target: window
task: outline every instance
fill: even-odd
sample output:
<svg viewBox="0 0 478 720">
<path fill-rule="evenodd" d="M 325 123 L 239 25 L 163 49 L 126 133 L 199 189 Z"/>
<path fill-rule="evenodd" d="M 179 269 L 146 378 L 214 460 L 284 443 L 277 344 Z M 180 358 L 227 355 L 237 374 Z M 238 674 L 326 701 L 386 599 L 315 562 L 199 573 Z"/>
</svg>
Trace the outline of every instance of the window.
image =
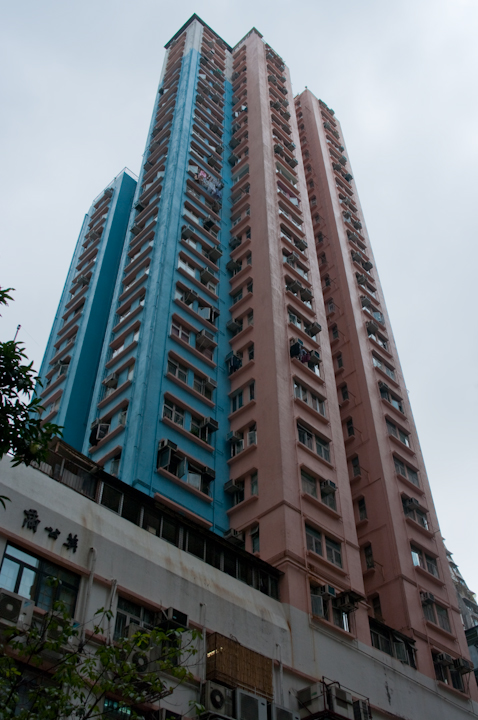
<svg viewBox="0 0 478 720">
<path fill-rule="evenodd" d="M 308 551 L 311 551 L 323 557 L 323 548 L 325 543 L 326 559 L 330 562 L 339 567 L 342 567 L 341 545 L 329 537 L 307 525 L 305 526 L 306 536 L 306 546 Z"/>
<path fill-rule="evenodd" d="M 186 272 L 193 277 L 195 277 L 196 271 L 195 267 L 191 265 L 186 261 L 183 258 L 179 257 L 178 263 L 178 267 L 183 269 Z"/>
<path fill-rule="evenodd" d="M 258 474 L 256 471 L 251 474 L 250 485 L 250 490 L 251 496 L 252 496 L 258 495 Z"/>
<path fill-rule="evenodd" d="M 236 505 L 244 501 L 245 497 L 244 488 L 244 480 L 235 480 L 235 491 L 233 494 L 233 505 Z"/>
<path fill-rule="evenodd" d="M 421 508 L 418 502 L 415 498 L 402 497 L 402 502 L 405 516 L 410 518 L 419 524 L 424 528 L 428 530 L 429 529 L 426 511 Z"/>
<path fill-rule="evenodd" d="M 374 366 L 378 368 L 384 372 L 393 380 L 395 380 L 395 371 L 375 355 L 372 355 L 372 361 Z"/>
<path fill-rule="evenodd" d="M 167 418 L 179 426 L 184 427 L 184 423 L 185 413 L 184 409 L 179 406 L 170 400 L 165 398 L 163 409 L 163 417 Z"/>
<path fill-rule="evenodd" d="M 357 503 L 359 518 L 360 521 L 368 519 L 367 518 L 367 512 L 365 498 L 360 498 Z"/>
<path fill-rule="evenodd" d="M 155 613 L 142 606 L 118 596 L 118 601 L 114 635 L 114 640 L 118 640 L 126 636 L 129 624 L 135 624 L 147 630 L 152 630 L 155 625 Z"/>
<path fill-rule="evenodd" d="M 118 423 L 121 427 L 126 425 L 128 409 L 127 407 L 121 410 L 118 417 Z"/>
<path fill-rule="evenodd" d="M 433 662 L 435 671 L 436 679 L 441 682 L 445 683 L 460 691 L 464 692 L 464 687 L 462 675 L 455 666 L 453 658 L 442 653 L 432 653 Z"/>
<path fill-rule="evenodd" d="M 238 391 L 232 396 L 231 401 L 231 412 L 235 412 L 243 406 L 243 394 L 242 390 Z"/>
<path fill-rule="evenodd" d="M 163 469 L 169 472 L 191 486 L 207 495 L 209 494 L 209 483 L 215 478 L 215 474 L 213 470 L 187 458 L 179 452 L 169 447 L 165 447 L 160 449 L 158 453 L 157 464 L 158 470 Z"/>
<path fill-rule="evenodd" d="M 109 469 L 110 474 L 116 477 L 118 476 L 121 457 L 121 455 L 119 455 L 114 457 L 111 461 L 110 466 L 110 471 Z"/>
<path fill-rule="evenodd" d="M 364 546 L 364 556 L 366 569 L 371 569 L 375 567 L 375 563 L 373 555 L 372 544 L 368 544 Z"/>
<path fill-rule="evenodd" d="M 361 475 L 362 471 L 360 465 L 359 457 L 358 456 L 354 456 L 351 461 L 353 478 L 358 476 Z"/>
<path fill-rule="evenodd" d="M 248 358 L 249 360 L 253 360 L 254 358 L 254 344 L 252 343 L 248 346 L 247 350 L 248 354 Z"/>
<path fill-rule="evenodd" d="M 182 365 L 178 362 L 174 360 L 168 359 L 168 372 L 176 377 L 183 382 L 187 384 L 188 374 L 188 368 Z"/>
<path fill-rule="evenodd" d="M 341 609 L 336 607 L 336 600 L 327 595 L 322 595 L 320 587 L 311 585 L 310 587 L 312 615 L 322 618 L 327 621 L 332 621 L 334 625 L 350 633 L 349 615 Z"/>
<path fill-rule="evenodd" d="M 303 443 L 307 447 L 311 450 L 313 449 L 313 435 L 309 431 L 302 427 L 303 426 L 298 425 L 298 430 L 299 442 Z"/>
<path fill-rule="evenodd" d="M 172 320 L 171 332 L 172 336 L 177 337 L 184 342 L 189 344 L 190 340 L 190 334 L 189 330 L 180 325 L 176 320 Z"/>
<path fill-rule="evenodd" d="M 260 552 L 259 525 L 255 525 L 251 530 L 250 532 L 252 549 L 252 553 Z"/>
<path fill-rule="evenodd" d="M 426 620 L 440 626 L 444 630 L 447 632 L 451 632 L 451 628 L 448 615 L 448 612 L 446 608 L 430 600 L 429 593 L 421 593 L 422 597 L 422 607 Z"/>
<path fill-rule="evenodd" d="M 253 325 L 254 323 L 254 315 L 252 310 L 247 316 L 247 324 L 249 325 Z"/>
<path fill-rule="evenodd" d="M 391 404 L 398 410 L 402 413 L 404 413 L 403 405 L 401 399 L 389 390 L 388 386 L 383 383 L 379 383 L 380 393 L 382 399 L 385 400 Z"/>
<path fill-rule="evenodd" d="M 325 535 L 326 554 L 329 561 L 339 567 L 343 567 L 342 566 L 341 545 Z"/>
<path fill-rule="evenodd" d="M 343 357 L 341 353 L 339 353 L 336 357 L 336 364 L 338 369 L 344 368 L 343 367 Z"/>
<path fill-rule="evenodd" d="M 212 400 L 212 391 L 211 386 L 206 379 L 195 374 L 193 384 L 193 388 L 207 399 Z"/>
<path fill-rule="evenodd" d="M 330 444 L 318 436 L 315 437 L 316 443 L 316 451 L 318 455 L 328 462 L 330 462 L 330 448 L 329 450 Z"/>
<path fill-rule="evenodd" d="M 59 566 L 20 549 L 8 543 L 3 558 L 0 574 L 0 587 L 34 601 L 35 606 L 46 611 L 52 610 L 55 602 L 63 602 L 69 615 L 74 615 L 80 582 L 79 576 Z"/>
<path fill-rule="evenodd" d="M 249 400 L 251 401 L 255 399 L 255 383 L 254 381 L 249 384 Z"/>
<path fill-rule="evenodd" d="M 346 429 L 347 437 L 351 437 L 355 436 L 355 429 L 353 424 L 353 420 L 354 419 L 350 418 L 346 421 Z"/>
<path fill-rule="evenodd" d="M 334 340 L 339 339 L 339 333 L 338 326 L 336 325 L 334 325 L 331 330 L 332 330 L 332 339 Z"/>
<path fill-rule="evenodd" d="M 340 389 L 342 398 L 342 401 L 346 401 L 349 400 L 349 394 L 347 384 L 343 384 Z"/>
<path fill-rule="evenodd" d="M 408 447 L 410 447 L 409 435 L 404 432 L 392 422 L 388 420 L 386 420 L 388 434 L 398 439 L 405 445 Z"/>
<path fill-rule="evenodd" d="M 373 328 L 368 327 L 367 329 L 368 335 L 369 338 L 373 340 L 378 344 L 385 350 L 388 351 L 388 341 L 381 335 L 377 332 L 372 329 Z"/>
<path fill-rule="evenodd" d="M 317 498 L 317 484 L 316 479 L 304 471 L 301 471 L 301 477 L 302 491 L 312 496 L 313 497 Z"/>
<path fill-rule="evenodd" d="M 419 548 L 413 545 L 411 546 L 412 560 L 415 567 L 420 567 L 428 572 L 438 578 L 439 576 L 437 563 L 437 559 L 425 553 Z"/>
<path fill-rule="evenodd" d="M 305 529 L 306 531 L 306 544 L 307 550 L 311 551 L 321 556 L 323 555 L 322 546 L 322 533 L 318 532 L 309 526 L 306 525 Z"/>
<path fill-rule="evenodd" d="M 418 473 L 407 465 L 401 460 L 394 456 L 394 460 L 395 468 L 396 473 L 406 478 L 415 485 L 419 487 Z"/>
<path fill-rule="evenodd" d="M 410 666 L 416 669 L 414 641 L 401 633 L 392 629 L 375 619 L 369 618 L 372 646 L 380 650 Z"/>
<path fill-rule="evenodd" d="M 294 391 L 295 397 L 301 400 L 311 406 L 314 410 L 320 414 L 325 417 L 326 413 L 325 408 L 325 400 L 322 398 L 314 394 L 305 387 L 295 380 L 294 381 Z"/>
</svg>

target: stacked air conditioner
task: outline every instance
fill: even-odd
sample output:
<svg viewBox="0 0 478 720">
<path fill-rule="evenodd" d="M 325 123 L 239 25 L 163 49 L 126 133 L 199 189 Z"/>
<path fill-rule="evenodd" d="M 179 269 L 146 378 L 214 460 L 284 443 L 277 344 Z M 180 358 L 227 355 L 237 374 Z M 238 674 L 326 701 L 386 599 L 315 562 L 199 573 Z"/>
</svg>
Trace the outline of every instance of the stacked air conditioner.
<svg viewBox="0 0 478 720">
<path fill-rule="evenodd" d="M 232 689 L 215 682 L 209 681 L 204 686 L 202 702 L 205 708 L 206 714 L 212 714 L 226 718 L 235 718 L 235 720 L 300 720 L 299 714 L 275 704 L 268 704 L 266 699 L 240 688 Z"/>
<path fill-rule="evenodd" d="M 20 630 L 25 630 L 31 625 L 33 616 L 34 602 L 31 600 L 4 589 L 0 589 L 0 626 L 16 627 Z"/>
<path fill-rule="evenodd" d="M 310 715 L 329 710 L 334 712 L 344 718 L 354 720 L 354 708 L 352 696 L 349 692 L 336 685 L 325 686 L 321 683 L 317 683 L 297 692 L 297 697 L 301 709 L 300 711 L 301 717 L 306 717 Z"/>
</svg>

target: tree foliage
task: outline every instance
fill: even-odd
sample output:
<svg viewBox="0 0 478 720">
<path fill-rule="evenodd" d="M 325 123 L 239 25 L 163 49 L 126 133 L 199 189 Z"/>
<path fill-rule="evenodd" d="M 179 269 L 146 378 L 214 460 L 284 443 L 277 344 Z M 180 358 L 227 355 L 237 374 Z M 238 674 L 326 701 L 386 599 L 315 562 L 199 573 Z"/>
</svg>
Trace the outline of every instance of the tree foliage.
<svg viewBox="0 0 478 720">
<path fill-rule="evenodd" d="M 42 386 L 33 368 L 33 363 L 28 361 L 22 343 L 12 340 L 0 343 L 0 459 L 7 453 L 12 454 L 14 466 L 24 462 L 27 466 L 33 461 L 39 462 L 45 458 L 48 448 L 48 444 L 54 436 L 61 435 L 61 428 L 53 423 L 42 423 L 41 416 L 44 408 L 41 404 L 41 398 L 33 395 L 36 384 Z M 12 288 L 0 289 L 0 305 L 7 305 L 12 298 L 10 294 Z"/>
<path fill-rule="evenodd" d="M 195 642 L 201 635 L 196 631 L 187 631 L 187 641 L 185 631 L 159 629 L 147 630 L 140 628 L 130 636 L 112 644 L 105 641 L 102 624 L 111 619 L 111 611 L 99 610 L 93 636 L 85 643 L 79 628 L 75 626 L 62 603 L 56 603 L 54 612 L 47 614 L 43 622 L 34 623 L 27 629 L 8 628 L 4 631 L 0 648 L 0 719 L 5 720 L 14 717 L 18 720 L 96 720 L 103 717 L 145 718 L 151 706 L 172 693 L 176 686 L 193 677 L 187 666 L 197 651 Z"/>
</svg>

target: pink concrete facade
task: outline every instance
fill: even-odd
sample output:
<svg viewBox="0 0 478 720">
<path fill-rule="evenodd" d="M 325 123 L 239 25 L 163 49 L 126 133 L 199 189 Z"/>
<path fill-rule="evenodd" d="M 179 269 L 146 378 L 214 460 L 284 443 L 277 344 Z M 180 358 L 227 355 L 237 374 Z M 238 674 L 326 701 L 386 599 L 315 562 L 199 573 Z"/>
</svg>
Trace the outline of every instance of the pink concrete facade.
<svg viewBox="0 0 478 720">
<path fill-rule="evenodd" d="M 442 683 L 452 685 L 446 665 L 439 665 L 444 654 L 456 658 L 469 656 L 447 560 L 397 352 L 358 196 L 356 192 L 340 125 L 328 107 L 306 90 L 295 99 L 295 103 L 323 295 L 326 309 L 331 355 L 324 353 L 324 364 L 330 362 L 334 372 L 341 426 L 341 451 L 345 451 L 348 468 L 342 480 L 342 466 L 337 466 L 341 490 L 348 478 L 361 557 L 363 580 L 370 616 L 415 640 L 417 669 Z M 469 691 L 476 697 L 475 683 L 471 681 Z M 329 408 L 332 416 L 332 401 L 329 397 Z M 332 383 L 326 383 L 332 395 Z M 465 674 L 465 691 L 469 688 Z"/>
<path fill-rule="evenodd" d="M 241 271 L 231 279 L 231 293 L 253 281 L 253 292 L 231 307 L 231 319 L 243 319 L 243 329 L 231 341 L 232 349 L 246 355 L 253 342 L 254 357 L 231 376 L 231 396 L 254 382 L 254 398 L 230 415 L 231 430 L 238 432 L 257 431 L 257 442 L 229 460 L 231 480 L 244 483 L 244 499 L 228 511 L 232 527 L 246 536 L 246 549 L 254 551 L 253 535 L 259 531 L 260 557 L 284 571 L 280 599 L 314 615 L 310 588 L 331 585 L 337 593 L 351 589 L 363 597 L 364 588 L 339 407 L 337 403 L 332 355 L 326 331 L 327 323 L 310 215 L 289 75 L 279 59 L 253 30 L 233 51 L 233 90 L 239 105 L 248 102 L 248 123 L 237 128 L 233 137 L 242 140 L 233 150 L 241 159 L 234 169 L 236 177 L 248 170 L 232 187 L 232 220 L 242 213 L 243 219 L 233 227 L 232 233 L 243 238 L 232 257 L 243 260 Z M 350 614 L 350 630 L 365 642 L 370 643 L 366 602 L 359 602 L 357 611 Z M 321 354 L 317 373 L 313 367 L 314 357 L 308 362 L 308 352 Z M 325 480 L 326 490 L 335 489 L 333 503 L 320 489 Z M 303 351 L 300 357 L 290 357 L 298 343 Z M 331 620 L 315 618 L 342 632 Z M 250 487 L 257 474 L 258 494 Z M 253 325 L 245 322 L 253 311 Z M 250 265 L 244 260 L 251 253 Z M 323 328 L 317 333 L 315 322 Z"/>
</svg>

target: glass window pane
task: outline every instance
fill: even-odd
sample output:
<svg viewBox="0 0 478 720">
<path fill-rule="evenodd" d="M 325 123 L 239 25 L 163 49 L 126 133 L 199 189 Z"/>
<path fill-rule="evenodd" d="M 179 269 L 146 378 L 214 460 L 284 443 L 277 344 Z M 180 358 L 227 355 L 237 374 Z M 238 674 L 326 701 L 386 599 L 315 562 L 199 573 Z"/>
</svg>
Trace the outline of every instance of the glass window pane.
<svg viewBox="0 0 478 720">
<path fill-rule="evenodd" d="M 104 483 L 101 502 L 102 506 L 103 505 L 114 512 L 119 513 L 121 500 L 123 495 L 121 492 L 110 486 Z"/>
<path fill-rule="evenodd" d="M 39 567 L 39 559 L 11 545 L 7 545 L 6 549 L 5 554 L 11 557 L 18 559 L 32 567 Z"/>
<path fill-rule="evenodd" d="M 178 527 L 176 521 L 165 516 L 163 518 L 161 537 L 165 540 L 177 546 L 178 544 Z"/>
<path fill-rule="evenodd" d="M 0 575 L 0 587 L 15 593 L 15 588 L 20 569 L 20 565 L 12 560 L 7 559 L 9 558 L 4 558 Z M 28 594 L 27 597 L 31 597 Z"/>
<path fill-rule="evenodd" d="M 188 531 L 187 540 L 187 552 L 192 554 L 201 559 L 204 559 L 204 548 L 205 542 L 204 538 L 191 531 Z"/>
<path fill-rule="evenodd" d="M 23 567 L 23 572 L 21 577 L 21 581 L 18 590 L 18 594 L 24 597 L 33 599 L 34 595 L 37 577 L 37 572 L 31 569 Z"/>
</svg>

